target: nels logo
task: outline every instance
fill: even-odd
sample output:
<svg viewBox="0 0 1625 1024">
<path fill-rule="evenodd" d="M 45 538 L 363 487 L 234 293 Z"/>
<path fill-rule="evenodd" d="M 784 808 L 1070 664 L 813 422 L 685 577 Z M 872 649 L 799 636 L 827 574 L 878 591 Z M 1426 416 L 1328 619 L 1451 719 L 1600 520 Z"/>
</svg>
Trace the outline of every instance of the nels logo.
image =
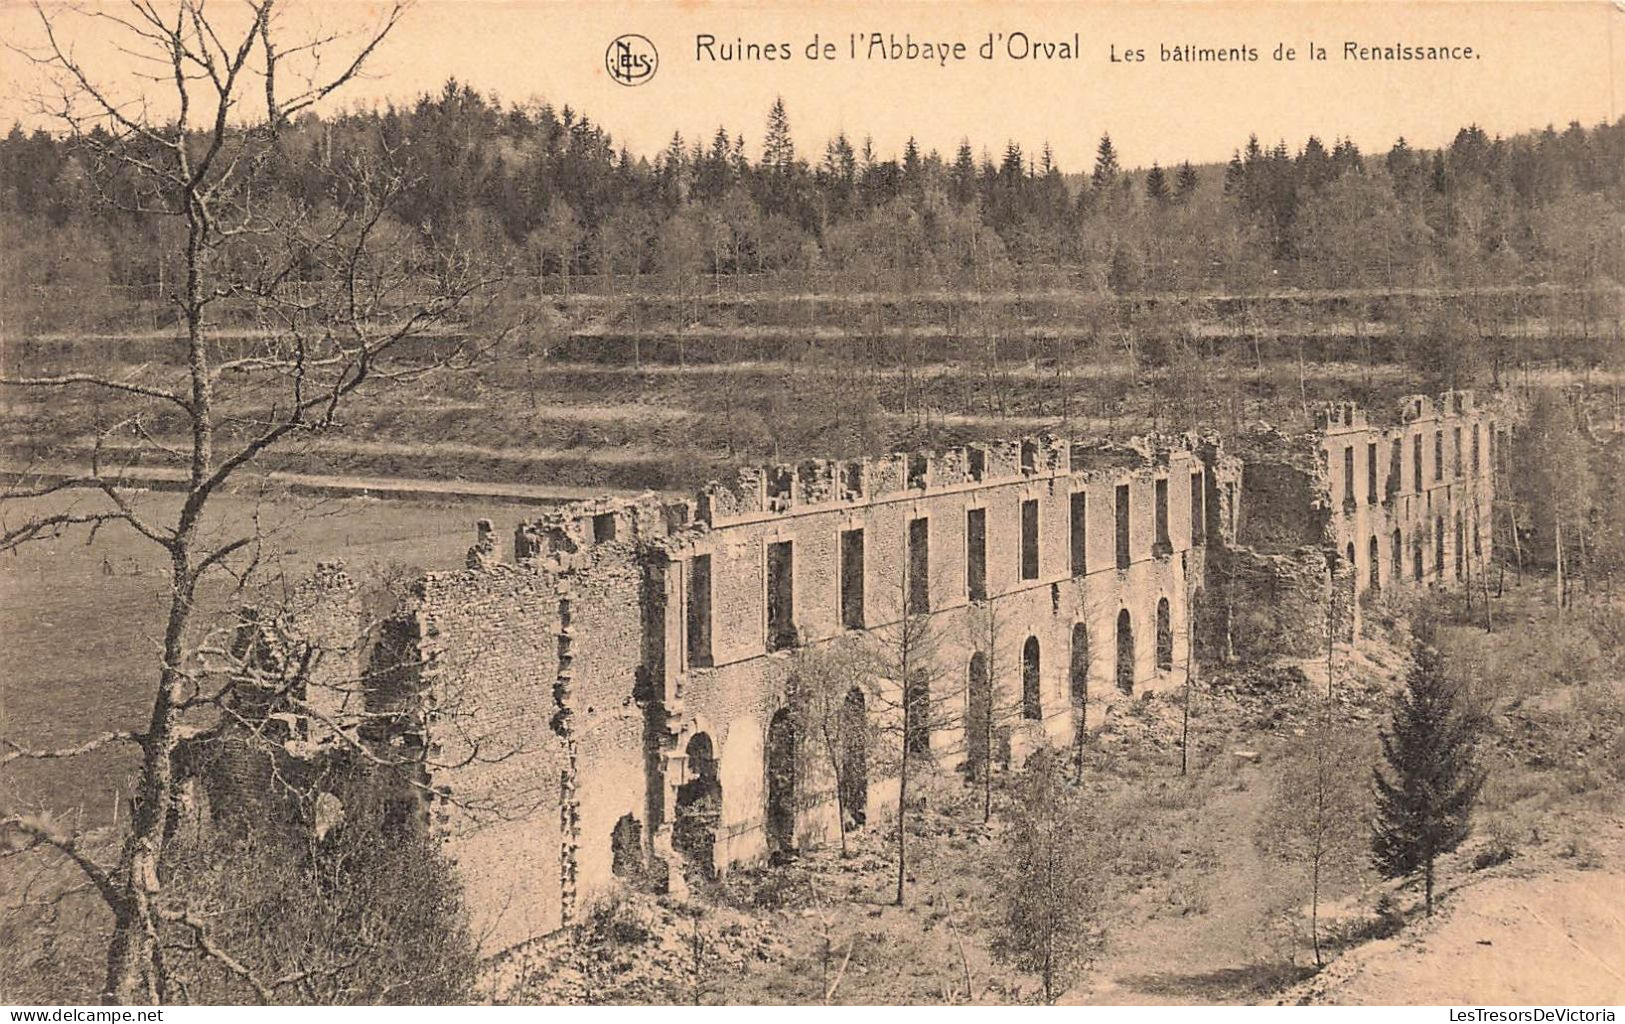
<svg viewBox="0 0 1625 1024">
<path fill-rule="evenodd" d="M 613 80 L 625 86 L 635 86 L 643 84 L 653 77 L 658 66 L 658 55 L 653 44 L 647 37 L 637 34 L 622 34 L 609 45 L 605 55 L 606 69 Z"/>
</svg>

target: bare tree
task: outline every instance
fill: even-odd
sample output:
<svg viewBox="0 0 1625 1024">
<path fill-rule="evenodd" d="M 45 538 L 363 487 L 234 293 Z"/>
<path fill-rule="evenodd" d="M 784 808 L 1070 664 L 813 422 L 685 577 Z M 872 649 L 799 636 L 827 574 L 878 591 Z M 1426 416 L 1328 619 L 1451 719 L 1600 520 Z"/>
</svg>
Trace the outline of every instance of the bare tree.
<svg viewBox="0 0 1625 1024">
<path fill-rule="evenodd" d="M 993 953 L 1006 963 L 1039 974 L 1046 1003 L 1051 1003 L 1097 946 L 1099 937 L 1099 897 L 1111 857 L 1106 845 L 1110 832 L 1098 819 L 1094 804 L 1065 780 L 1067 766 L 1059 753 L 1043 748 L 1030 759 L 1016 787 L 1011 819 L 994 866 L 994 885 L 1000 916 L 994 935 Z"/>
<path fill-rule="evenodd" d="M 967 757 L 973 780 L 980 784 L 982 792 L 983 823 L 991 821 L 994 761 L 1000 730 L 1019 713 L 1019 707 L 1011 704 L 1000 705 L 1000 681 L 1004 671 L 1004 652 L 1006 625 L 1003 612 L 997 601 L 985 599 L 974 604 L 968 620 L 974 665 L 966 672 L 965 721 Z M 1082 747 L 1075 747 L 1074 752 L 1081 772 Z"/>
<path fill-rule="evenodd" d="M 123 414 L 97 437 L 88 469 L 58 478 L 25 480 L 9 489 L 0 508 L 24 509 L 23 519 L 0 525 L 0 551 L 77 529 L 127 528 L 161 548 L 168 560 L 168 606 L 147 723 L 138 729 L 108 731 L 65 750 L 40 750 L 6 739 L 4 759 L 70 757 L 115 744 L 133 745 L 140 759 L 133 811 L 117 853 L 103 851 L 45 815 L 0 808 L 0 824 L 21 845 L 52 849 L 78 867 L 113 916 L 102 996 L 108 1002 L 169 1002 L 163 930 L 180 927 L 191 945 L 270 999 L 282 979 L 262 979 L 211 938 L 208 922 L 167 901 L 164 856 L 181 781 L 176 754 L 197 731 L 198 712 L 226 711 L 245 665 L 226 641 L 237 625 L 208 606 L 220 588 L 240 596 L 263 561 L 266 537 L 256 524 L 221 526 L 212 503 L 271 456 L 334 431 L 349 401 L 371 389 L 465 364 L 472 353 L 459 319 L 495 282 L 455 240 L 403 228 L 389 213 L 410 184 L 384 143 L 320 166 L 333 184 L 331 200 L 320 206 L 275 197 L 270 178 L 292 155 L 293 119 L 354 81 L 405 12 L 404 1 L 388 8 L 369 32 L 289 41 L 281 30 L 275 0 L 250 0 L 233 13 L 206 9 L 201 0 L 133 0 L 128 9 L 37 9 L 40 44 L 18 52 L 45 72 L 56 88 L 47 110 L 90 154 L 89 176 L 100 199 L 138 218 L 181 224 L 179 287 L 168 298 L 180 323 L 176 362 L 115 372 L 0 377 L 4 388 L 99 395 Z M 135 438 L 126 458 L 179 465 L 186 479 L 178 512 L 161 520 L 132 497 L 122 469 L 105 464 L 116 433 Z M 131 98 L 79 56 L 76 41 L 112 42 L 142 69 L 143 93 Z M 213 336 L 227 317 L 254 327 L 253 349 L 227 357 Z M 336 67 L 318 57 L 348 49 Z"/>
<path fill-rule="evenodd" d="M 877 663 L 873 695 L 880 714 L 881 732 L 891 734 L 891 755 L 898 780 L 898 802 L 895 844 L 897 861 L 895 898 L 898 906 L 905 902 L 907 871 L 907 837 L 909 786 L 916 770 L 931 762 L 931 736 L 936 729 L 950 724 L 938 710 L 940 699 L 932 696 L 941 675 L 937 659 L 939 639 L 930 611 L 910 591 L 910 573 L 900 573 L 898 592 L 901 614 L 892 626 L 875 631 Z"/>
<path fill-rule="evenodd" d="M 869 652 L 860 647 L 839 642 L 799 648 L 793 672 L 792 706 L 799 720 L 795 732 L 806 747 L 797 757 L 827 769 L 834 787 L 842 856 L 848 854 L 847 833 L 862 809 L 854 807 L 854 785 L 865 785 L 868 753 L 873 741 L 871 721 L 866 712 L 866 702 L 871 683 L 873 667 Z"/>
<path fill-rule="evenodd" d="M 1292 886 L 1307 895 L 1310 908 L 1310 938 L 1317 966 L 1323 963 L 1318 909 L 1326 885 L 1356 877 L 1362 864 L 1370 809 L 1365 779 L 1357 767 L 1370 762 L 1370 750 L 1351 738 L 1332 718 L 1333 702 L 1329 696 L 1316 711 L 1305 737 L 1288 750 L 1284 766 L 1262 821 L 1259 843 L 1304 871 L 1301 888 Z"/>
</svg>

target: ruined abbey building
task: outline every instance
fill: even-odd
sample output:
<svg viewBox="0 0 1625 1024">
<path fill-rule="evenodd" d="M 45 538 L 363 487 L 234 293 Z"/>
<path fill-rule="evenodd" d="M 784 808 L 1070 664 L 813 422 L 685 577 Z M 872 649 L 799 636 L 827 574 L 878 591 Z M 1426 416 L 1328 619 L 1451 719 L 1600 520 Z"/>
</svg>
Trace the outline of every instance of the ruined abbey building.
<svg viewBox="0 0 1625 1024">
<path fill-rule="evenodd" d="M 1313 655 L 1357 634 L 1362 595 L 1461 584 L 1489 559 L 1497 423 L 1465 392 L 1406 399 L 1382 425 L 1350 404 L 1324 410 L 1305 434 L 1258 430 L 1232 439 L 1192 435 L 1068 443 L 1049 436 L 872 459 L 751 468 L 680 503 L 646 499 L 576 503 L 518 525 L 508 558 L 484 521 L 465 569 L 424 575 L 409 606 L 385 624 L 378 645 L 348 665 L 366 692 L 332 710 L 364 709 L 357 732 L 382 748 L 423 751 L 423 817 L 447 843 L 487 953 L 498 953 L 572 922 L 595 896 L 626 880 L 674 889 L 832 836 L 841 806 L 853 827 L 897 800 L 897 747 L 974 776 L 991 761 L 1016 763 L 1039 744 L 1067 745 L 1124 699 L 1178 686 L 1204 661 Z M 791 693 L 808 652 L 896 643 L 909 623 L 930 633 L 918 671 L 876 673 L 845 696 L 839 722 L 854 750 L 840 779 L 797 758 Z M 929 710 L 905 736 L 896 724 L 904 704 Z M 339 585 L 332 606 L 358 618 L 352 589 Z"/>
</svg>

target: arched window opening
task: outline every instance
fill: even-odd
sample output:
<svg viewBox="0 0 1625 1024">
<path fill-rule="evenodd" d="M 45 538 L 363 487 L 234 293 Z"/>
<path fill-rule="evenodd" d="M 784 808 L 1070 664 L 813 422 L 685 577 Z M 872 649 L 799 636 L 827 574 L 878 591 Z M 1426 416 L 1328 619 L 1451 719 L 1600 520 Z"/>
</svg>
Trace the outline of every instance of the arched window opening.
<svg viewBox="0 0 1625 1024">
<path fill-rule="evenodd" d="M 678 787 L 673 825 L 673 846 L 682 855 L 687 873 L 700 880 L 714 880 L 717 876 L 715 849 L 722 808 L 722 788 L 719 777 L 719 768 L 710 737 L 701 731 L 692 737 L 686 747 L 686 781 Z"/>
<path fill-rule="evenodd" d="M 1157 668 L 1162 671 L 1172 671 L 1174 658 L 1174 643 L 1169 600 L 1165 597 L 1159 599 L 1156 609 L 1156 652 Z"/>
<path fill-rule="evenodd" d="M 1135 679 L 1133 631 L 1130 614 L 1127 609 L 1122 609 L 1118 617 L 1116 631 L 1116 685 L 1124 693 L 1132 693 Z"/>
<path fill-rule="evenodd" d="M 839 724 L 839 733 L 842 752 L 840 776 L 838 780 L 843 813 L 847 816 L 847 828 L 859 827 L 866 822 L 867 797 L 867 758 L 869 746 L 869 731 L 865 696 L 862 690 L 855 687 L 845 697 Z"/>
<path fill-rule="evenodd" d="M 1087 626 L 1081 622 L 1075 624 L 1072 630 L 1072 643 L 1070 667 L 1070 690 L 1072 702 L 1078 706 L 1087 705 L 1090 664 L 1090 656 Z"/>
<path fill-rule="evenodd" d="M 1041 674 L 1039 640 L 1031 635 L 1024 644 L 1022 654 L 1023 702 L 1023 718 L 1037 720 L 1042 718 Z"/>
<path fill-rule="evenodd" d="M 781 708 L 771 718 L 767 736 L 767 793 L 766 824 L 769 854 L 772 859 L 781 861 L 793 854 L 797 780 L 795 723 L 788 709 Z"/>
<path fill-rule="evenodd" d="M 972 654 L 968 669 L 967 719 L 966 726 L 967 768 L 972 779 L 980 778 L 989 761 L 992 729 L 992 697 L 987 656 L 979 651 Z"/>
<path fill-rule="evenodd" d="M 914 669 L 904 689 L 905 714 L 906 718 L 905 741 L 908 753 L 921 755 L 928 754 L 930 750 L 931 718 L 931 701 L 928 675 L 921 669 Z"/>
</svg>

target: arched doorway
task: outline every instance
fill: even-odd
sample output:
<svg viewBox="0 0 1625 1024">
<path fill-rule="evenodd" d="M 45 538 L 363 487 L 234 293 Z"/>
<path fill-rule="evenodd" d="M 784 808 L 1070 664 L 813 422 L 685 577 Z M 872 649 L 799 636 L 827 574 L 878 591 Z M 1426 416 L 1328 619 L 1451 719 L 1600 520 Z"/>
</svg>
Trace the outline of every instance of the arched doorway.
<svg viewBox="0 0 1625 1024">
<path fill-rule="evenodd" d="M 1174 655 L 1173 650 L 1174 646 L 1170 604 L 1167 597 L 1159 598 L 1156 608 L 1156 658 L 1157 668 L 1161 671 L 1172 671 Z"/>
<path fill-rule="evenodd" d="M 1022 656 L 1023 700 L 1023 718 L 1038 720 L 1042 718 L 1041 675 L 1039 640 L 1034 636 L 1029 636 L 1023 645 Z"/>
<path fill-rule="evenodd" d="M 719 777 L 719 767 L 711 738 L 701 731 L 691 738 L 686 747 L 686 780 L 678 787 L 672 829 L 672 845 L 683 857 L 686 875 L 698 880 L 709 881 L 717 877 L 715 847 L 722 811 L 722 789 Z"/>
<path fill-rule="evenodd" d="M 979 779 L 989 763 L 992 727 L 992 695 L 987 656 L 979 651 L 972 654 L 968 666 L 967 721 L 966 743 L 968 767 L 971 778 Z"/>
<path fill-rule="evenodd" d="M 838 783 L 842 807 L 848 819 L 848 827 L 858 827 L 865 823 L 867 802 L 867 778 L 868 726 L 865 695 L 855 686 L 847 695 L 843 703 L 839 725 L 841 749 L 841 773 Z"/>
<path fill-rule="evenodd" d="M 1391 538 L 1391 579 L 1393 583 L 1397 584 L 1403 581 L 1404 575 L 1404 543 L 1402 531 L 1396 527 Z"/>
<path fill-rule="evenodd" d="M 1127 609 L 1122 609 L 1118 616 L 1116 630 L 1116 683 L 1119 690 L 1127 694 L 1133 692 L 1135 675 L 1133 631 L 1130 613 Z"/>
<path fill-rule="evenodd" d="M 795 724 L 788 709 L 783 707 L 773 715 L 768 728 L 766 757 L 767 783 L 766 827 L 770 859 L 783 860 L 793 853 L 794 841 L 797 777 Z"/>
<path fill-rule="evenodd" d="M 1373 592 L 1379 592 L 1381 587 L 1380 570 L 1380 553 L 1378 536 L 1373 535 L 1370 539 L 1368 547 L 1368 555 L 1369 589 Z"/>
</svg>

